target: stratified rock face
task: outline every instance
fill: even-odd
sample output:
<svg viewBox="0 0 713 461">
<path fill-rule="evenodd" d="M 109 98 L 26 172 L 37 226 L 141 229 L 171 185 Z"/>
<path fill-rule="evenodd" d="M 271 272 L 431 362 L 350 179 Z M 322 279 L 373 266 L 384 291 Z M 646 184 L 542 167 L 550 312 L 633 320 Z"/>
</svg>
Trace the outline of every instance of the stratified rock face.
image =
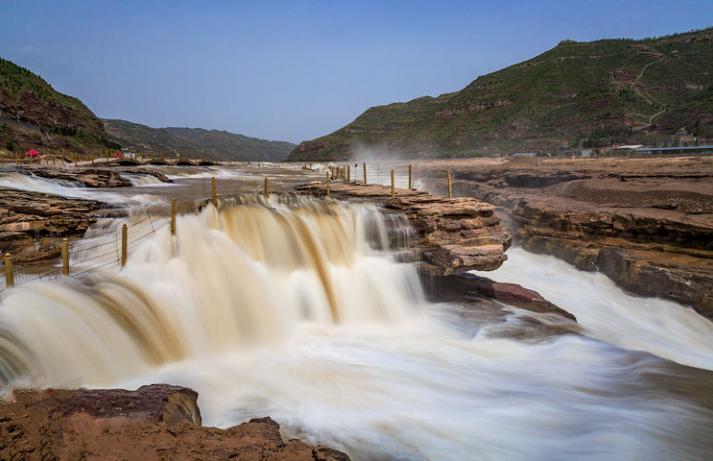
<svg viewBox="0 0 713 461">
<path fill-rule="evenodd" d="M 116 171 L 104 169 L 59 170 L 58 169 L 36 168 L 37 169 L 26 170 L 20 172 L 27 172 L 43 178 L 76 182 L 84 187 L 97 188 L 131 187 L 132 183 L 127 179 L 123 177 Z"/>
<path fill-rule="evenodd" d="M 386 210 L 398 211 L 406 216 L 416 233 L 416 237 L 413 242 L 414 247 L 422 252 L 423 261 L 421 269 L 435 275 L 445 275 L 473 270 L 495 270 L 507 259 L 505 253 L 511 242 L 511 235 L 500 223 L 500 219 L 494 214 L 495 210 L 494 206 L 471 197 L 450 198 L 434 196 L 428 193 L 398 189 L 395 197 L 391 199 L 389 187 L 377 185 L 362 185 L 334 183 L 330 186 L 332 195 L 341 197 L 382 203 Z M 325 184 L 309 184 L 299 189 L 315 193 L 324 193 Z"/>
<path fill-rule="evenodd" d="M 555 160 L 523 165 L 499 165 L 479 166 L 475 163 L 458 165 L 455 169 L 454 189 L 460 195 L 472 195 L 497 205 L 519 243 L 527 250 L 555 255 L 583 270 L 602 272 L 623 287 L 639 294 L 666 297 L 692 306 L 703 315 L 713 319 L 713 172 L 713 158 L 695 158 L 691 159 L 607 159 L 574 162 Z M 445 165 L 442 170 L 435 169 L 427 173 L 438 179 L 431 184 L 436 188 L 444 188 Z"/>
<path fill-rule="evenodd" d="M 182 387 L 160 384 L 140 387 L 137 391 L 115 390 L 33 390 L 13 392 L 8 401 L 0 405 L 0 459 L 46 460 L 50 459 L 65 460 L 175 460 L 348 461 L 349 457 L 344 453 L 325 447 L 308 445 L 298 440 L 283 441 L 278 424 L 269 418 L 256 419 L 224 430 L 215 428 L 202 427 L 196 392 Z"/>
<path fill-rule="evenodd" d="M 64 197 L 48 194 L 5 188 L 0 188 L 0 252 L 11 252 L 15 261 L 30 261 L 53 258 L 59 256 L 59 245 L 56 239 L 63 237 L 81 236 L 100 216 L 106 216 L 119 213 L 120 210 L 112 209 L 111 206 L 98 201 Z"/>
</svg>

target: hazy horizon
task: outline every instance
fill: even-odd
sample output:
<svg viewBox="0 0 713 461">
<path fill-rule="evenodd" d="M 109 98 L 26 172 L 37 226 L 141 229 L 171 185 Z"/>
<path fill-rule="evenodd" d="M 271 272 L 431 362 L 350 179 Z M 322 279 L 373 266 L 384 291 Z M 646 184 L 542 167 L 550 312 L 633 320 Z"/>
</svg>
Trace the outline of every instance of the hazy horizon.
<svg viewBox="0 0 713 461">
<path fill-rule="evenodd" d="M 607 38 L 639 38 L 683 32 L 713 25 L 705 19 L 713 16 L 713 3 L 699 0 L 671 1 L 596 2 L 550 1 L 535 6 L 521 1 L 482 2 L 363 2 L 359 5 L 324 2 L 279 2 L 268 6 L 212 2 L 208 5 L 189 2 L 101 2 L 69 1 L 59 5 L 44 1 L 0 1 L 0 55 L 42 76 L 57 90 L 80 99 L 101 118 L 122 119 L 155 127 L 172 126 L 223 130 L 259 138 L 297 142 L 327 134 L 351 121 L 371 106 L 457 91 L 479 76 L 532 57 L 567 39 L 586 41 Z"/>
</svg>

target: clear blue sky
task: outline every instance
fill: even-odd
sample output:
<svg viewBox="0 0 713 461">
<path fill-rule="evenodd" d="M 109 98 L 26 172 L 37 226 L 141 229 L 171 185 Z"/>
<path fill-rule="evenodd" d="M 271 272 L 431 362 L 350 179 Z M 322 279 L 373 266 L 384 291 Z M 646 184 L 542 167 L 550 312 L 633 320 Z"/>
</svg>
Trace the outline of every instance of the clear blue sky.
<svg viewBox="0 0 713 461">
<path fill-rule="evenodd" d="M 325 134 L 348 123 L 370 106 L 459 90 L 476 77 L 541 53 L 566 38 L 581 40 L 616 37 L 645 37 L 713 26 L 713 0 L 606 0 L 388 1 L 216 1 L 0 0 L 0 55 L 41 75 L 60 91 L 80 98 L 100 117 L 128 119 L 154 126 L 185 126 L 224 129 L 248 135 L 296 142 Z"/>
</svg>

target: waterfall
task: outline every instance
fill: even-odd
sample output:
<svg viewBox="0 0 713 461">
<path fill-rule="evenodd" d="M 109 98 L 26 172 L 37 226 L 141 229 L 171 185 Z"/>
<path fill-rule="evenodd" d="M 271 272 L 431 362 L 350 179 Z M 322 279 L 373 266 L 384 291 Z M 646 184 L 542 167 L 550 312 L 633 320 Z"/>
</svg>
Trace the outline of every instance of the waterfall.
<svg viewBox="0 0 713 461">
<path fill-rule="evenodd" d="M 1 311 L 3 375 L 7 378 L 26 371 L 34 382 L 50 385 L 107 385 L 119 379 L 168 362 L 284 340 L 295 325 L 307 321 L 329 325 L 365 322 L 394 323 L 413 316 L 424 300 L 416 273 L 411 266 L 395 263 L 381 249 L 389 247 L 386 218 L 373 207 L 320 205 L 307 202 L 294 206 L 277 203 L 273 208 L 257 204 L 231 207 L 218 212 L 211 206 L 198 215 L 179 216 L 175 238 L 166 227 L 131 256 L 128 266 L 120 273 L 104 272 L 77 280 L 31 283 L 7 293 Z"/>
<path fill-rule="evenodd" d="M 162 198 L 155 195 L 147 194 L 124 194 L 85 187 L 80 183 L 74 181 L 43 178 L 27 174 L 12 172 L 0 172 L 0 187 L 4 187 L 32 192 L 37 192 L 56 195 L 64 197 L 97 200 L 116 205 L 127 205 L 131 207 L 143 207 L 164 202 Z"/>
<path fill-rule="evenodd" d="M 485 325 L 459 312 L 479 306 L 461 307 L 427 302 L 413 266 L 397 262 L 392 244 L 408 239 L 404 217 L 390 216 L 371 206 L 307 200 L 248 201 L 178 218 L 176 237 L 165 227 L 131 254 L 127 266 L 119 272 L 105 272 L 75 280 L 32 282 L 4 292 L 0 308 L 0 374 L 7 385 L 131 387 L 163 381 L 197 389 L 205 424 L 227 427 L 257 416 L 273 416 L 290 436 L 343 449 L 356 460 L 568 459 L 702 459 L 713 449 L 709 433 L 713 417 L 710 372 L 684 367 L 644 353 L 630 351 L 578 334 L 519 338 L 489 334 Z M 495 320 L 517 326 L 520 313 Z"/>
</svg>

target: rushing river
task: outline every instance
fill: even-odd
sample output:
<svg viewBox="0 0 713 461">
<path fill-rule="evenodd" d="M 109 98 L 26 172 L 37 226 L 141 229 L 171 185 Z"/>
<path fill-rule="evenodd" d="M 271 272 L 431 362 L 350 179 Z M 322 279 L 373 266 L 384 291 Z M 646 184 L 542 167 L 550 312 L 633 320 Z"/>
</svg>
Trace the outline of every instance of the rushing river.
<svg viewBox="0 0 713 461">
<path fill-rule="evenodd" d="M 305 201 L 286 203 L 273 202 L 230 207 L 219 213 L 210 206 L 197 215 L 179 217 L 177 237 L 164 228 L 131 255 L 127 268 L 74 280 L 33 282 L 4 292 L 0 309 L 0 370 L 7 385 L 134 387 L 147 383 L 168 382 L 197 389 L 205 424 L 227 427 L 255 416 L 273 416 L 289 435 L 345 449 L 355 460 L 582 459 L 702 459 L 713 450 L 712 428 L 711 373 L 678 365 L 649 354 L 624 349 L 651 350 L 627 342 L 626 335 L 645 340 L 646 333 L 622 325 L 622 332 L 600 327 L 586 313 L 599 307 L 582 303 L 574 312 L 596 339 L 574 333 L 523 340 L 491 333 L 489 321 L 462 319 L 466 326 L 454 322 L 456 306 L 427 303 L 414 267 L 396 262 L 388 249 L 391 229 L 403 229 L 403 222 L 389 220 L 375 207 Z M 692 339 L 678 348 L 667 346 L 681 363 L 704 364 L 707 351 Z M 591 289 L 619 304 L 624 296 L 616 287 Z M 578 285 L 562 286 L 572 299 L 595 296 Z M 662 343 L 674 341 L 663 328 L 648 332 Z M 517 324 L 517 313 L 503 320 Z M 549 276 L 545 285 L 557 284 L 557 278 Z M 580 279 L 563 271 L 570 283 Z M 519 266 L 517 255 L 508 264 Z M 503 270 L 495 276 L 512 277 Z"/>
<path fill-rule="evenodd" d="M 545 298 L 575 315 L 587 334 L 626 349 L 645 351 L 682 364 L 713 370 L 713 322 L 704 318 L 692 309 L 664 299 L 639 297 L 626 293 L 607 277 L 600 273 L 580 271 L 567 263 L 552 256 L 540 255 L 527 252 L 521 248 L 516 247 L 508 250 L 508 262 L 495 271 L 480 274 L 501 282 L 513 282 L 536 289 Z"/>
</svg>

